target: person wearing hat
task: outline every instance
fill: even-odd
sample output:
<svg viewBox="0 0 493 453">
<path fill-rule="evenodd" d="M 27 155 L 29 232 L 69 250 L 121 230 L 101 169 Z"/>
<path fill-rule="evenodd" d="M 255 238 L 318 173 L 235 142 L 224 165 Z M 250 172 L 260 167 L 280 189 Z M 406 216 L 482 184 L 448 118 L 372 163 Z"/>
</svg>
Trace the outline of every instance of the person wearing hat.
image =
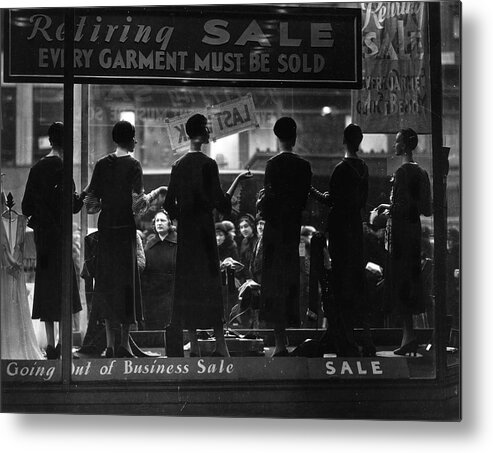
<svg viewBox="0 0 493 453">
<path fill-rule="evenodd" d="M 223 220 L 222 223 L 226 230 L 227 234 L 229 234 L 234 241 L 236 242 L 236 234 L 235 227 L 234 223 L 228 220 Z"/>
<path fill-rule="evenodd" d="M 327 224 L 329 243 L 329 252 L 332 262 L 333 285 L 335 305 L 333 315 L 328 317 L 330 334 L 335 336 L 334 340 L 338 356 L 355 357 L 362 355 L 354 338 L 354 328 L 358 321 L 365 325 L 367 306 L 365 280 L 365 267 L 362 218 L 361 213 L 366 204 L 368 193 L 368 168 L 365 162 L 357 156 L 363 135 L 359 125 L 351 124 L 344 129 L 343 142 L 346 149 L 344 158 L 335 167 L 330 179 L 329 192 L 323 194 L 313 188 L 311 192 L 313 198 L 330 207 Z M 369 334 L 369 329 L 365 329 L 366 335 L 363 347 L 363 353 L 366 357 L 375 355 L 376 349 Z"/>
<path fill-rule="evenodd" d="M 240 242 L 239 258 L 240 262 L 245 266 L 245 270 L 244 274 L 240 276 L 240 280 L 244 280 L 250 276 L 248 272 L 249 266 L 252 259 L 258 238 L 255 223 L 255 219 L 252 215 L 247 213 L 240 216 L 238 220 L 238 228 L 242 237 L 241 244 Z"/>
<path fill-rule="evenodd" d="M 222 222 L 217 222 L 215 225 L 216 243 L 217 243 L 219 259 L 220 262 L 224 261 L 227 257 L 234 259 L 235 261 L 239 261 L 239 256 L 237 246 L 229 230 L 229 226 Z"/>
<path fill-rule="evenodd" d="M 255 218 L 257 235 L 257 240 L 249 263 L 247 273 L 247 278 L 238 289 L 240 304 L 243 310 L 246 306 L 251 309 L 247 312 L 245 316 L 241 316 L 241 321 L 244 327 L 256 329 L 260 328 L 259 313 L 260 290 L 262 274 L 263 240 L 262 240 L 265 222 L 260 212 L 258 212 Z"/>
<path fill-rule="evenodd" d="M 230 222 L 222 221 L 215 224 L 216 239 L 220 265 L 222 285 L 223 285 L 223 301 L 225 308 L 225 313 L 228 318 L 230 312 L 231 306 L 234 302 L 237 294 L 236 285 L 237 272 L 239 273 L 243 271 L 243 267 L 239 260 L 238 248 L 230 229 Z"/>
<path fill-rule="evenodd" d="M 275 345 L 273 356 L 288 356 L 285 331 L 287 327 L 300 327 L 299 305 L 300 281 L 299 244 L 300 239 L 301 215 L 306 203 L 310 189 L 312 173 L 310 163 L 293 152 L 297 136 L 297 125 L 291 117 L 282 117 L 275 123 L 274 132 L 278 139 L 280 153 L 268 160 L 266 165 L 263 191 L 257 206 L 264 218 L 262 270 L 261 287 L 261 319 L 274 327 Z"/>
<path fill-rule="evenodd" d="M 163 207 L 170 215 L 171 219 L 177 219 L 179 231 L 177 245 L 175 288 L 172 317 L 172 328 L 178 332 L 183 328 L 188 330 L 191 345 L 190 352 L 191 356 L 201 356 L 196 329 L 213 328 L 216 341 L 214 355 L 230 357 L 224 336 L 224 319 L 220 269 L 213 213 L 214 208 L 226 215 L 231 209 L 231 198 L 240 181 L 252 176 L 250 172 L 244 172 L 239 175 L 225 194 L 221 188 L 217 163 L 201 151 L 202 146 L 209 143 L 210 132 L 207 126 L 207 118 L 200 114 L 194 114 L 187 120 L 185 128 L 190 141 L 190 150 L 173 164 L 168 190 Z M 183 356 L 182 342 L 171 345 L 169 355 Z"/>
</svg>

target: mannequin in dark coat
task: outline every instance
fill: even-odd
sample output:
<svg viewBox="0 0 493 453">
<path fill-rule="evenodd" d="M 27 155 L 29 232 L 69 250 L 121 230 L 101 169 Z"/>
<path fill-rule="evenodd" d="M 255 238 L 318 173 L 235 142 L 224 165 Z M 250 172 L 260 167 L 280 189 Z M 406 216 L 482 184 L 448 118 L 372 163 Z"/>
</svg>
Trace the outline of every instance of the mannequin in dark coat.
<svg viewBox="0 0 493 453">
<path fill-rule="evenodd" d="M 418 135 L 412 128 L 402 129 L 397 133 L 394 146 L 396 155 L 402 157 L 402 164 L 394 174 L 390 205 L 382 204 L 377 208 L 379 211 L 388 210 L 390 216 L 387 226 L 388 252 L 388 261 L 385 268 L 385 296 L 387 308 L 392 309 L 400 318 L 403 325 L 403 334 L 400 347 L 393 352 L 397 355 L 417 354 L 418 343 L 413 324 L 413 314 L 425 312 L 424 297 L 421 270 L 421 215 L 429 216 L 432 214 L 430 184 L 427 172 L 418 165 L 413 159 L 413 152 L 418 143 Z"/>
<path fill-rule="evenodd" d="M 191 356 L 200 354 L 196 332 L 198 328 L 214 328 L 216 343 L 215 356 L 230 356 L 224 339 L 223 322 L 223 307 L 221 283 L 213 213 L 214 208 L 225 214 L 231 210 L 231 197 L 239 182 L 246 177 L 247 172 L 238 176 L 226 194 L 221 190 L 217 163 L 201 152 L 201 145 L 209 143 L 209 131 L 206 118 L 202 115 L 196 114 L 187 121 L 186 130 L 191 146 L 190 151 L 174 163 L 164 207 L 173 219 L 177 219 L 179 232 L 177 244 L 177 257 L 172 322 L 174 326 L 181 326 L 188 329 L 191 343 Z"/>
<path fill-rule="evenodd" d="M 329 244 L 329 251 L 332 262 L 333 285 L 335 304 L 334 316 L 329 319 L 329 325 L 336 337 L 337 354 L 343 356 L 360 356 L 360 351 L 355 341 L 353 332 L 357 322 L 365 323 L 367 308 L 364 249 L 363 238 L 363 229 L 361 213 L 366 204 L 368 193 L 368 168 L 365 162 L 357 157 L 359 146 L 363 138 L 362 132 L 359 126 L 350 123 L 344 131 L 344 144 L 346 148 L 345 156 L 341 162 L 337 164 L 331 176 L 329 193 L 322 194 L 313 188 L 312 194 L 318 201 L 329 206 L 328 224 Z M 375 354 L 375 348 L 370 338 L 365 337 L 364 353 L 371 356 Z M 370 330 L 364 329 L 369 334 Z"/>
<path fill-rule="evenodd" d="M 292 152 L 296 141 L 296 124 L 292 118 L 284 117 L 275 122 L 274 132 L 278 138 L 281 153 L 268 160 L 265 172 L 263 195 L 258 203 L 265 222 L 263 237 L 263 256 L 260 318 L 274 326 L 275 334 L 275 345 L 274 356 L 287 355 L 285 336 L 285 329 L 290 326 L 299 327 L 300 320 L 299 313 L 300 273 L 299 250 L 301 215 L 306 203 L 311 183 L 311 167 L 307 161 Z"/>
<path fill-rule="evenodd" d="M 134 357 L 129 334 L 131 326 L 142 319 L 142 304 L 137 252 L 137 236 L 134 215 L 143 212 L 163 189 L 156 189 L 146 196 L 144 192 L 142 166 L 132 155 L 135 147 L 135 127 L 129 122 L 122 120 L 115 124 L 112 131 L 112 138 L 117 146 L 115 151 L 97 161 L 87 191 L 88 195 L 84 201 L 89 214 L 94 214 L 101 211 L 98 218 L 98 246 L 93 305 L 97 312 L 105 321 L 107 348 L 105 354 L 106 358 L 117 357 Z M 115 350 L 115 329 L 121 330 L 120 345 Z"/>
<path fill-rule="evenodd" d="M 61 291 L 63 274 L 61 266 L 61 243 L 60 238 L 62 226 L 61 216 L 62 202 L 62 184 L 63 162 L 61 156 L 63 152 L 63 123 L 57 122 L 51 125 L 48 131 L 49 138 L 52 149 L 48 155 L 44 157 L 31 168 L 22 202 L 22 211 L 29 219 L 28 225 L 34 230 L 34 237 L 36 249 L 36 273 L 32 319 L 40 319 L 44 322 L 48 343 L 46 352 L 48 359 L 57 359 L 60 354 L 60 347 L 54 348 L 55 339 L 54 322 L 60 321 L 62 304 Z M 78 289 L 78 285 L 74 266 L 72 261 L 72 312 L 77 313 L 82 309 Z M 84 192 L 79 197 L 74 190 L 73 203 L 73 213 L 79 212 L 83 205 Z"/>
</svg>

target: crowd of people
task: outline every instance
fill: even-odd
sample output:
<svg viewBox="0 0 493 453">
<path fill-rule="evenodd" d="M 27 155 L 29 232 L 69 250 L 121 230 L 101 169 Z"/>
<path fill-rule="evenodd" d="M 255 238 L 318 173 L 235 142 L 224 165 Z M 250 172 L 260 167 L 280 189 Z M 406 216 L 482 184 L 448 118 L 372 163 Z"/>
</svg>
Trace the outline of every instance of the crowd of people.
<svg viewBox="0 0 493 453">
<path fill-rule="evenodd" d="M 99 214 L 97 231 L 86 237 L 83 276 L 88 297 L 89 324 L 81 351 L 102 353 L 105 358 L 147 356 L 132 340 L 131 329 L 166 330 L 166 355 L 183 357 L 183 329 L 188 330 L 191 357 L 200 357 L 199 330 L 212 328 L 215 341 L 213 356 L 229 357 L 224 326 L 247 329 L 274 328 L 274 357 L 290 356 L 285 329 L 292 327 L 316 327 L 325 330 L 319 342 L 320 351 L 347 357 L 374 356 L 376 351 L 369 328 L 390 319 L 401 324 L 404 335 L 395 355 L 415 354 L 418 347 L 412 315 L 428 310 L 422 264 L 431 258 L 419 217 L 431 215 L 430 183 L 427 173 L 412 158 L 419 139 L 411 128 L 397 132 L 394 148 L 402 163 L 393 176 L 390 203 L 377 206 L 367 220 L 361 216 L 368 198 L 368 167 L 358 155 L 363 134 L 359 126 L 350 123 L 343 132 L 344 156 L 331 174 L 329 190 L 323 193 L 313 187 L 310 163 L 294 152 L 297 136 L 297 123 L 290 117 L 279 118 L 274 127 L 280 152 L 267 161 L 263 186 L 258 195 L 256 212 L 242 213 L 234 223 L 230 221 L 231 199 L 238 186 L 253 175 L 248 171 L 240 173 L 226 193 L 221 188 L 217 163 L 201 150 L 210 140 L 206 117 L 196 113 L 185 123 L 191 149 L 173 164 L 169 185 L 144 193 L 142 166 L 133 156 L 136 128 L 126 120 L 116 123 L 111 134 L 117 148 L 97 162 L 89 184 L 80 195 L 73 191 L 74 213 L 85 205 L 88 214 Z M 59 358 L 61 346 L 55 346 L 54 323 L 60 320 L 61 295 L 57 293 L 61 277 L 59 242 L 52 238 L 60 228 L 61 197 L 60 189 L 63 124 L 57 122 L 48 130 L 53 151 L 32 168 L 21 207 L 35 233 L 37 262 L 33 317 L 45 322 L 48 344 L 45 355 L 50 359 Z M 310 196 L 327 208 L 327 231 L 319 231 L 311 225 L 302 225 L 302 213 Z M 136 228 L 135 217 L 147 214 L 153 205 L 152 230 L 142 232 Z M 73 313 L 81 310 L 77 284 L 74 279 Z M 363 335 L 355 339 L 355 327 L 363 328 Z M 224 220 L 217 221 L 217 211 Z"/>
</svg>

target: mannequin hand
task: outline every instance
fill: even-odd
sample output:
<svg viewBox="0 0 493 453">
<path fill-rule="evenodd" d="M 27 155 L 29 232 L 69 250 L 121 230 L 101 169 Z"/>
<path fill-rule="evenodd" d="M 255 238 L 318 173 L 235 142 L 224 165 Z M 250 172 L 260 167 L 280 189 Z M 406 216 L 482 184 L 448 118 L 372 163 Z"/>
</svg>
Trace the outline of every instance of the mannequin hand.
<svg viewBox="0 0 493 453">
<path fill-rule="evenodd" d="M 388 204 L 381 204 L 374 209 L 376 211 L 377 211 L 379 215 L 381 214 L 390 208 L 390 205 Z"/>
<path fill-rule="evenodd" d="M 239 174 L 237 178 L 239 182 L 240 181 L 245 180 L 250 178 L 254 176 L 253 175 L 250 171 L 250 169 Z"/>
</svg>

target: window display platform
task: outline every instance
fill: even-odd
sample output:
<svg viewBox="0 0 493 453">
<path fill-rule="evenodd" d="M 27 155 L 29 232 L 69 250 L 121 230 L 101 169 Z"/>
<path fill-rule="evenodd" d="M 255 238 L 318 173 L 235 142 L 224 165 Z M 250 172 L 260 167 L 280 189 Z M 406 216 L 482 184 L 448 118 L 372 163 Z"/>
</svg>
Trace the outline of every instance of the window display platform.
<svg viewBox="0 0 493 453">
<path fill-rule="evenodd" d="M 454 420 L 460 419 L 460 400 L 458 394 L 460 375 L 460 366 L 449 367 L 442 382 L 433 379 L 353 378 L 321 376 L 317 379 L 307 379 L 309 373 L 292 380 L 293 374 L 301 368 L 314 365 L 313 359 L 295 358 L 274 359 L 279 366 L 269 366 L 269 359 L 235 358 L 224 361 L 236 368 L 241 367 L 245 370 L 251 361 L 257 361 L 255 368 L 256 378 L 247 379 L 216 377 L 207 379 L 139 380 L 100 380 L 96 382 L 75 382 L 69 385 L 45 382 L 41 383 L 4 382 L 2 392 L 2 410 L 6 412 L 27 413 L 56 413 L 97 414 L 219 416 L 308 418 L 351 418 Z M 188 363 L 190 373 L 200 370 L 199 360 L 208 368 L 212 363 L 216 363 L 216 371 L 221 369 L 221 359 L 173 359 L 175 365 Z M 265 367 L 280 373 L 281 365 L 289 363 L 288 371 L 284 378 L 270 375 L 258 367 L 258 360 L 264 361 Z M 110 366 L 110 360 L 98 359 L 99 367 Z M 337 363 L 341 371 L 343 360 L 333 359 L 331 366 Z M 125 359 L 116 359 L 120 362 L 116 366 L 125 369 Z M 357 364 L 349 359 L 348 365 L 357 371 Z M 320 364 L 332 362 L 328 359 L 316 359 Z M 396 359 L 401 363 L 410 363 L 412 359 Z M 150 359 L 137 359 L 140 364 Z M 329 370 L 325 364 L 319 370 Z M 365 362 L 361 368 L 369 365 Z"/>
<path fill-rule="evenodd" d="M 429 329 L 418 329 L 419 349 L 416 357 L 395 356 L 391 351 L 398 345 L 401 329 L 372 329 L 372 335 L 377 347 L 376 358 L 343 358 L 330 353 L 318 358 L 296 357 L 272 357 L 273 349 L 272 332 L 266 329 L 257 332 L 264 343 L 263 356 L 221 358 L 209 356 L 206 351 L 201 358 L 190 358 L 187 349 L 183 358 L 166 358 L 163 331 L 146 331 L 132 332 L 133 338 L 147 351 L 158 353 L 161 357 L 108 359 L 80 355 L 74 350 L 71 383 L 62 384 L 62 361 L 43 360 L 39 361 L 2 360 L 2 410 L 8 412 L 35 413 L 50 413 L 219 416 L 317 418 L 360 418 L 454 420 L 460 419 L 460 400 L 458 394 L 460 382 L 460 353 L 456 348 L 448 350 L 446 375 L 437 380 L 434 348 L 426 349 L 433 332 Z M 290 353 L 302 341 L 322 334 L 324 330 L 308 329 L 293 329 L 288 331 Z M 356 338 L 362 333 L 356 329 Z M 184 342 L 189 341 L 185 331 Z"/>
<path fill-rule="evenodd" d="M 140 331 L 132 331 L 131 336 L 140 346 L 150 348 L 165 348 L 165 339 L 164 330 L 142 330 Z M 399 345 L 402 337 L 402 329 L 398 328 L 370 328 L 372 338 L 375 344 L 390 347 Z M 294 347 L 300 344 L 307 339 L 320 339 L 326 331 L 325 329 L 305 328 L 296 329 L 289 327 L 286 331 L 288 346 Z M 266 347 L 274 345 L 274 333 L 272 329 L 232 329 L 232 338 L 239 337 L 250 338 L 257 337 L 262 339 Z M 433 334 L 433 329 L 429 328 L 416 328 L 415 331 L 419 344 L 426 344 L 432 341 Z M 213 330 L 199 330 L 199 338 L 210 338 L 213 334 Z M 363 333 L 363 329 L 356 328 L 354 331 L 356 341 L 361 340 Z M 184 344 L 188 343 L 188 332 L 184 329 Z"/>
</svg>

